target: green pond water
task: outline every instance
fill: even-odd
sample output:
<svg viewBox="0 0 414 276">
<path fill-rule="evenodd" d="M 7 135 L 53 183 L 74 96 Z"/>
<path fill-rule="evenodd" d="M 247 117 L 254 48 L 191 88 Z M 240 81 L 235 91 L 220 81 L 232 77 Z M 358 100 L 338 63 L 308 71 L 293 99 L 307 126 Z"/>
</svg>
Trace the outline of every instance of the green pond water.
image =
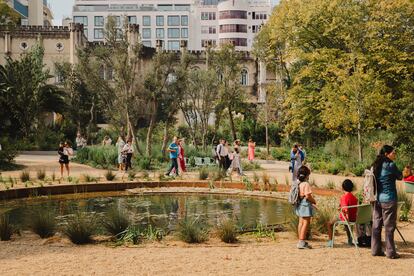
<svg viewBox="0 0 414 276">
<path fill-rule="evenodd" d="M 115 205 L 126 211 L 133 223 L 144 226 L 150 224 L 156 227 L 174 231 L 179 220 L 187 217 L 196 217 L 212 226 L 216 225 L 225 217 L 234 219 L 241 228 L 250 228 L 259 225 L 272 225 L 284 223 L 287 219 L 291 207 L 287 202 L 278 200 L 243 197 L 208 195 L 128 195 L 112 194 L 108 195 L 100 194 L 90 194 L 86 196 L 76 195 L 45 199 L 34 199 L 11 201 L 0 201 L 0 212 L 8 212 L 11 223 L 25 228 L 30 220 L 30 215 L 39 210 L 47 208 L 55 212 L 58 224 L 63 225 L 75 213 L 79 211 L 86 212 L 98 222 L 104 218 L 107 211 Z"/>
</svg>

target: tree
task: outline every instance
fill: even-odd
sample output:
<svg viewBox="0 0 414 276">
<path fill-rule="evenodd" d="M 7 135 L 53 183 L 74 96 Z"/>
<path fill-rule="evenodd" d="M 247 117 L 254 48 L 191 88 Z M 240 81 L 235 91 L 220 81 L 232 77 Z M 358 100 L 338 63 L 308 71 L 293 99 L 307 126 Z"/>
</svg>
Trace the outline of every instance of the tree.
<svg viewBox="0 0 414 276">
<path fill-rule="evenodd" d="M 21 16 L 6 3 L 5 4 L 4 0 L 1 0 L 0 3 L 0 25 L 7 25 L 8 27 L 12 27 L 16 26 L 20 24 Z"/>
<path fill-rule="evenodd" d="M 225 44 L 217 51 L 213 52 L 212 62 L 215 69 L 219 75 L 219 83 L 218 88 L 220 101 L 216 109 L 218 116 L 216 117 L 221 117 L 221 113 L 225 110 L 227 110 L 229 118 L 233 139 L 236 140 L 237 138 L 236 130 L 234 122 L 234 112 L 237 112 L 243 104 L 245 99 L 245 96 L 241 87 L 240 78 L 241 69 L 239 65 L 240 61 L 242 58 L 241 54 L 235 50 L 235 47 L 231 44 Z"/>
</svg>

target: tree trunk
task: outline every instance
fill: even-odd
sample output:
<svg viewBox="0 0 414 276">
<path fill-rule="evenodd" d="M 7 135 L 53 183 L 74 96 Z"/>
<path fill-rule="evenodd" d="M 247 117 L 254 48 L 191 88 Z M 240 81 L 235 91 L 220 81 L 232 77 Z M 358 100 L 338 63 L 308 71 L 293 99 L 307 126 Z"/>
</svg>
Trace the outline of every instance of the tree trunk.
<svg viewBox="0 0 414 276">
<path fill-rule="evenodd" d="M 154 113 L 151 117 L 149 127 L 148 125 L 148 129 L 146 139 L 146 155 L 147 157 L 151 157 L 152 149 L 152 136 L 155 123 L 155 115 Z"/>
<path fill-rule="evenodd" d="M 137 151 L 140 155 L 143 155 L 141 150 L 139 146 L 138 139 L 135 134 L 135 132 L 132 124 L 130 120 L 129 112 L 128 111 L 126 112 L 127 118 L 127 135 L 130 139 L 131 137 L 135 143 L 135 147 Z"/>
<path fill-rule="evenodd" d="M 268 107 L 267 100 L 266 98 L 265 105 L 265 125 L 266 145 L 267 153 L 269 156 L 270 152 L 269 138 L 268 123 Z"/>
<path fill-rule="evenodd" d="M 163 157 L 166 161 L 167 157 L 166 151 L 168 140 L 168 125 L 170 125 L 166 122 L 164 127 L 163 134 L 162 152 Z"/>
<path fill-rule="evenodd" d="M 232 133 L 233 139 L 234 141 L 238 139 L 237 138 L 234 122 L 232 110 L 229 108 L 228 107 L 229 115 L 230 125 Z"/>
<path fill-rule="evenodd" d="M 361 127 L 361 123 L 359 121 L 358 124 L 357 134 L 358 138 L 358 151 L 359 161 L 362 162 L 363 160 L 362 143 Z"/>
<path fill-rule="evenodd" d="M 88 141 L 91 133 L 92 132 L 92 128 L 91 130 L 93 124 L 94 118 L 94 114 L 95 110 L 94 112 L 95 106 L 94 100 L 93 98 L 93 102 L 91 107 L 89 111 L 90 113 L 90 119 L 88 124 L 86 136 L 86 140 Z"/>
</svg>

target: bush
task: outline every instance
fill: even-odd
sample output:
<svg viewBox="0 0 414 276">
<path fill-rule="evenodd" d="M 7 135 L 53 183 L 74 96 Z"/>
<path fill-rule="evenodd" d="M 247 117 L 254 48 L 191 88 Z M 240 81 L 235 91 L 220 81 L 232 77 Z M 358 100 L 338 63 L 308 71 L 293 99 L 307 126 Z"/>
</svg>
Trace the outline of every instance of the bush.
<svg viewBox="0 0 414 276">
<path fill-rule="evenodd" d="M 208 170 L 206 169 L 208 168 L 203 167 L 199 169 L 199 180 L 206 180 L 208 178 L 209 174 Z"/>
<path fill-rule="evenodd" d="M 130 223 L 130 222 L 125 212 L 123 212 L 120 208 L 114 207 L 110 209 L 104 219 L 103 224 L 105 228 L 108 232 L 114 236 L 116 236 L 125 231 L 128 227 Z"/>
<path fill-rule="evenodd" d="M 113 167 L 117 167 L 118 154 L 116 146 L 89 146 L 79 150 L 76 155 L 76 156 L 73 160 L 82 164 L 87 164 L 96 167 L 100 166 L 102 168 L 108 169 Z"/>
<path fill-rule="evenodd" d="M 30 181 L 30 173 L 26 171 L 22 171 L 20 174 L 20 179 L 23 183 L 26 182 Z"/>
<path fill-rule="evenodd" d="M 118 239 L 124 242 L 130 242 L 134 244 L 134 245 L 138 244 L 142 241 L 143 235 L 139 226 L 131 225 L 127 227 L 127 229 L 122 232 L 118 234 Z"/>
<path fill-rule="evenodd" d="M 10 240 L 13 233 L 13 226 L 10 224 L 9 220 L 9 216 L 7 214 L 4 214 L 0 215 L 0 240 L 2 241 L 6 241 Z"/>
<path fill-rule="evenodd" d="M 52 212 L 48 210 L 39 210 L 37 211 L 32 213 L 29 223 L 31 230 L 35 233 L 39 235 L 42 239 L 45 238 L 51 237 L 55 234 L 56 230 L 56 225 L 55 214 Z"/>
<path fill-rule="evenodd" d="M 356 165 L 351 168 L 351 171 L 354 175 L 359 176 L 363 176 L 364 173 L 366 168 L 367 168 L 367 165 L 363 163 L 357 163 Z"/>
<path fill-rule="evenodd" d="M 69 220 L 68 224 L 64 230 L 64 234 L 75 244 L 86 244 L 92 242 L 92 235 L 94 235 L 96 231 L 96 224 L 94 219 L 89 217 L 84 213 L 79 212 L 70 220 Z"/>
<path fill-rule="evenodd" d="M 7 138 L 2 138 L 4 139 L 0 139 L 0 144 L 2 148 L 2 150 L 0 150 L 0 170 L 9 169 L 14 169 L 15 165 L 14 166 L 13 161 L 17 153 L 15 146 L 13 146 L 13 144 L 9 142 Z"/>
<path fill-rule="evenodd" d="M 237 227 L 236 225 L 232 220 L 228 219 L 224 221 L 223 221 L 218 225 L 217 230 L 218 235 L 223 242 L 228 243 L 233 243 L 237 242 L 237 234 L 238 236 Z"/>
<path fill-rule="evenodd" d="M 315 229 L 320 233 L 325 234 L 327 233 L 327 223 L 331 221 L 335 216 L 337 216 L 338 211 L 336 205 L 337 207 L 336 199 L 332 198 L 330 199 L 322 200 L 322 201 L 318 203 L 318 211 L 316 215 L 312 221 L 312 225 L 313 223 Z"/>
<path fill-rule="evenodd" d="M 290 150 L 291 149 L 282 147 L 278 147 L 276 148 L 272 148 L 270 153 L 275 160 L 288 161 L 290 160 Z"/>
<path fill-rule="evenodd" d="M 243 160 L 242 161 L 242 168 L 245 172 L 246 171 L 261 170 L 262 169 L 261 165 L 257 162 L 253 161 L 255 162 L 247 162 Z"/>
<path fill-rule="evenodd" d="M 112 170 L 108 170 L 105 174 L 105 179 L 109 181 L 113 181 L 115 178 L 116 177 Z"/>
<path fill-rule="evenodd" d="M 98 178 L 90 175 L 88 174 L 82 174 L 81 176 L 83 180 L 84 181 L 88 183 L 91 182 L 97 182 L 98 180 Z"/>
<path fill-rule="evenodd" d="M 400 202 L 404 202 L 403 206 L 401 207 L 400 214 L 400 218 L 399 216 L 400 221 L 408 221 L 410 216 L 410 212 L 412 208 L 413 196 L 412 194 L 409 194 L 404 191 L 399 191 L 398 194 L 398 201 Z"/>
<path fill-rule="evenodd" d="M 138 167 L 143 170 L 151 170 L 151 158 L 147 157 L 142 157 L 138 159 Z"/>
<path fill-rule="evenodd" d="M 37 179 L 40 180 L 44 180 L 46 176 L 46 174 L 45 170 L 41 169 L 39 169 L 39 171 L 38 169 L 36 173 L 37 175 Z"/>
<path fill-rule="evenodd" d="M 253 191 L 254 189 L 253 183 L 250 181 L 248 177 L 243 177 L 242 181 L 244 184 L 247 191 Z"/>
<path fill-rule="evenodd" d="M 189 243 L 201 243 L 208 240 L 208 233 L 207 229 L 203 226 L 203 224 L 199 222 L 199 220 L 194 218 L 192 219 L 186 217 L 185 219 L 179 222 L 177 232 L 178 230 L 178 237 L 183 241 Z"/>
</svg>

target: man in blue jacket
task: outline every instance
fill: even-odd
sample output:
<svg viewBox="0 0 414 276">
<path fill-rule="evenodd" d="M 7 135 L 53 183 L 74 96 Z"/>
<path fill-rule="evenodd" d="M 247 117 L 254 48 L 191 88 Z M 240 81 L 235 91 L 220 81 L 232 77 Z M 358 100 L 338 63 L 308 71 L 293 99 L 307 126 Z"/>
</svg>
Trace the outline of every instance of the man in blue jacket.
<svg viewBox="0 0 414 276">
<path fill-rule="evenodd" d="M 177 137 L 174 137 L 172 142 L 169 146 L 167 150 L 169 152 L 169 156 L 171 161 L 171 165 L 168 171 L 168 172 L 164 175 L 169 176 L 171 172 L 175 167 L 175 172 L 177 176 L 179 175 L 178 164 L 177 160 L 179 153 L 179 148 L 177 144 Z"/>
</svg>

